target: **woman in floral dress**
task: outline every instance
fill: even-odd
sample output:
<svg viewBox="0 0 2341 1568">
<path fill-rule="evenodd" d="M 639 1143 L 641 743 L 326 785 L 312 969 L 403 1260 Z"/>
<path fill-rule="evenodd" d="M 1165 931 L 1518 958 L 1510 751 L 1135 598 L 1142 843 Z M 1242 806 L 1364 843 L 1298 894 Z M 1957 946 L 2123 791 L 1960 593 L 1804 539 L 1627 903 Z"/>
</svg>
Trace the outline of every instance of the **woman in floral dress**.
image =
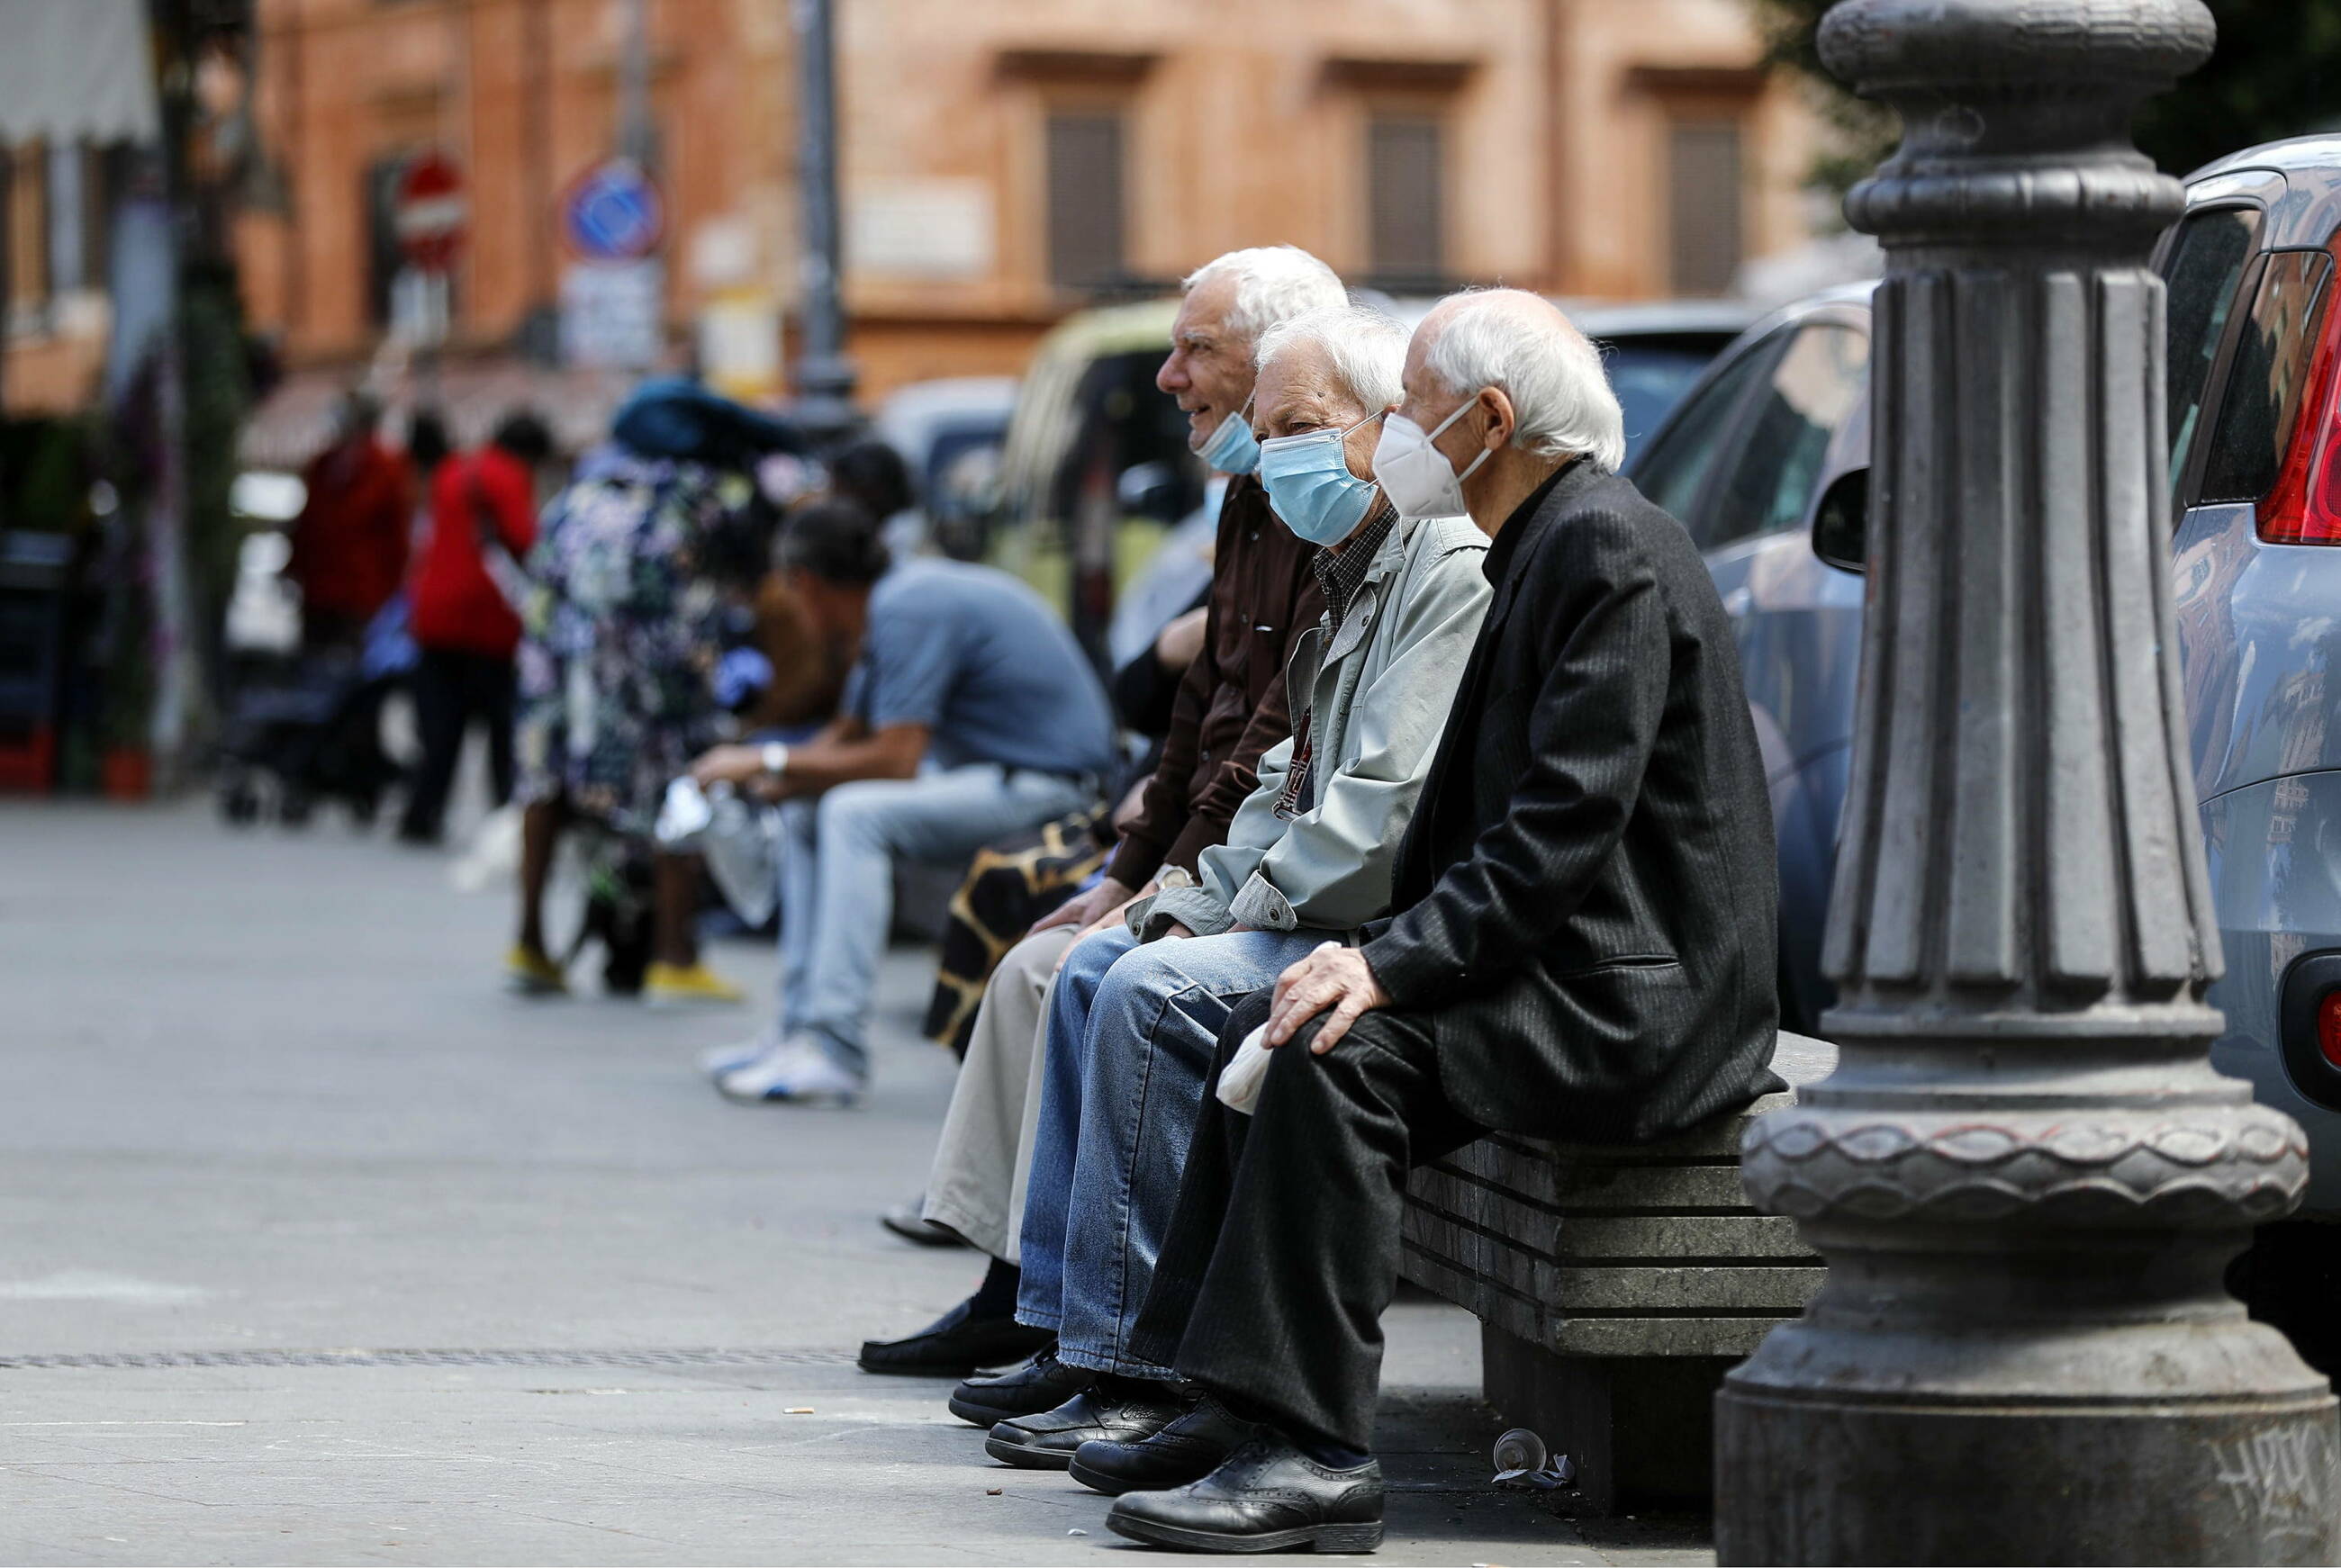
<svg viewBox="0 0 2341 1568">
<path fill-rule="evenodd" d="M 518 795 L 524 803 L 521 929 L 506 967 L 515 987 L 533 995 L 565 991 L 565 974 L 545 942 L 542 906 L 558 836 L 564 826 L 583 819 L 625 838 L 647 842 L 666 785 L 721 736 L 725 719 L 711 681 L 730 627 L 746 616 L 762 568 L 771 516 L 744 472 L 702 463 L 642 457 L 613 442 L 587 456 L 569 487 L 549 506 L 529 569 L 534 586 L 519 656 Z M 652 951 L 641 989 L 652 1003 L 736 1002 L 741 995 L 700 961 L 694 930 L 701 867 L 695 857 L 656 854 L 653 858 Z"/>
</svg>

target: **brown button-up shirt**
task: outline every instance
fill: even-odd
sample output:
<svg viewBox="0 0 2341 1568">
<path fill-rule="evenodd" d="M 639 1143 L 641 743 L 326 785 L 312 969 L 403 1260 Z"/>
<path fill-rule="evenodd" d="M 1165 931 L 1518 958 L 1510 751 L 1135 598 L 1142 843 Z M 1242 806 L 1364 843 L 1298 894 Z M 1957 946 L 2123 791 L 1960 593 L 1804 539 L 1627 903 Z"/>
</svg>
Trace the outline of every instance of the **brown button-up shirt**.
<svg viewBox="0 0 2341 1568">
<path fill-rule="evenodd" d="M 1247 475 L 1230 481 L 1220 518 L 1204 646 L 1181 682 L 1162 755 L 1108 872 L 1125 886 L 1139 888 L 1167 862 L 1193 872 L 1201 849 L 1223 841 L 1237 808 L 1258 785 L 1257 759 L 1290 732 L 1284 670 L 1299 637 L 1320 620 L 1324 599 L 1310 562 L 1316 551 L 1275 518 L 1258 478 Z"/>
</svg>

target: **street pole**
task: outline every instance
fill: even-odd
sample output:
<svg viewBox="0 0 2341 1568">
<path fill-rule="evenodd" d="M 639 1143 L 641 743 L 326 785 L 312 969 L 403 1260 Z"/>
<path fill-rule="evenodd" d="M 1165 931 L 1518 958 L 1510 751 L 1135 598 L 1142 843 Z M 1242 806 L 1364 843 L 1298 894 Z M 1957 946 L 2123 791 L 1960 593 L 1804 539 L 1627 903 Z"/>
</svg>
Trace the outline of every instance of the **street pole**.
<svg viewBox="0 0 2341 1568">
<path fill-rule="evenodd" d="M 621 58 L 619 154 L 644 171 L 655 168 L 657 152 L 650 104 L 650 59 L 647 15 L 649 0 L 621 0 L 623 13 L 623 40 Z"/>
<path fill-rule="evenodd" d="M 792 0 L 792 15 L 799 73 L 798 170 L 801 204 L 800 351 L 794 371 L 800 419 L 818 435 L 836 437 L 857 422 L 852 405 L 856 373 L 844 351 L 846 324 L 842 292 L 837 164 L 833 0 Z"/>
<path fill-rule="evenodd" d="M 2220 966 L 2187 757 L 2172 608 L 2165 449 L 2163 289 L 2144 262 L 2182 196 L 2128 142 L 2132 109 L 2209 55 L 2214 25 L 2197 0 L 1844 0 L 1819 36 L 1829 69 L 1902 113 L 1904 144 L 1846 205 L 1889 257 L 1876 304 L 1872 559 L 1857 745 L 1826 950 L 1842 1000 L 1823 1025 L 1843 1047 L 1839 1070 L 1748 1132 L 1743 1175 L 1758 1206 L 1793 1217 L 1829 1266 L 1822 1293 L 1728 1377 L 1718 1406 L 1718 1554 L 1724 1563 L 2331 1563 L 2336 1547 L 2336 1403 L 2324 1380 L 2224 1291 L 2224 1265 L 2304 1191 L 2307 1147 L 2301 1128 L 2208 1064 L 2220 1017 L 2202 998 Z"/>
</svg>

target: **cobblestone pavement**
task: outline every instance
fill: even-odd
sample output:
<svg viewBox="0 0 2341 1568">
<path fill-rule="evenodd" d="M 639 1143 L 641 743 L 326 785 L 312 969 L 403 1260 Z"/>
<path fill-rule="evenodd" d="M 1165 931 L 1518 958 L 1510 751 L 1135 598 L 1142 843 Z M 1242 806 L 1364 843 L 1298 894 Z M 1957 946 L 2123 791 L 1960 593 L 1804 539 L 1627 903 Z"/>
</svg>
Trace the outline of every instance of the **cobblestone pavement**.
<svg viewBox="0 0 2341 1568">
<path fill-rule="evenodd" d="M 912 1329 L 970 1287 L 970 1255 L 911 1249 L 876 1228 L 876 1210 L 917 1190 L 951 1085 L 951 1058 L 913 1037 L 928 960 L 900 949 L 886 966 L 876 1093 L 860 1112 L 728 1107 L 692 1070 L 698 1048 L 751 1030 L 760 1012 L 662 1014 L 593 996 L 527 1004 L 497 989 L 509 896 L 453 890 L 446 857 L 400 852 L 326 814 L 306 831 L 228 831 L 194 803 L 149 809 L 0 805 L 0 1561 L 163 1563 L 682 1563 L 1086 1562 L 1135 1551 L 1103 1531 L 1104 1501 L 1059 1477 L 997 1468 L 941 1405 L 942 1384 L 863 1376 L 850 1363 L 860 1338 Z M 1700 1527 L 1680 1520 L 1576 1525 L 1485 1484 L 1493 1420 L 1476 1401 L 1476 1325 L 1443 1305 L 1415 1299 L 1394 1308 L 1383 1445 L 1396 1484 L 1385 1563 L 1703 1562 Z M 730 942 L 713 960 L 762 996 L 770 950 Z"/>
</svg>

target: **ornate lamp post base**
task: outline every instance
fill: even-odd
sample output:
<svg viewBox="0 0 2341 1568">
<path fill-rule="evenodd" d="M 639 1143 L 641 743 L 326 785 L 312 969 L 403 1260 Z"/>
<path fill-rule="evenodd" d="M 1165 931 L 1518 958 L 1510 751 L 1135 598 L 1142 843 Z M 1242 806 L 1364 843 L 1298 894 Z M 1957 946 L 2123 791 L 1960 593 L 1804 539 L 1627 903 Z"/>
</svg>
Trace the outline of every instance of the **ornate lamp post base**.
<svg viewBox="0 0 2341 1568">
<path fill-rule="evenodd" d="M 1750 1130 L 1742 1169 L 1758 1206 L 1793 1216 L 1829 1266 L 1823 1292 L 1728 1378 L 1718 1405 L 1718 1554 L 1724 1563 L 2331 1563 L 2341 1542 L 2340 1433 L 2326 1383 L 2223 1290 L 2225 1265 L 2305 1189 L 2307 1147 L 2300 1128 L 2208 1065 L 2220 1018 L 2200 998 L 2220 963 L 2186 758 L 2168 579 L 2161 286 L 2143 260 L 2181 194 L 2127 143 L 2130 110 L 2208 55 L 2212 25 L 2199 0 L 1844 0 L 1821 32 L 1830 69 L 1902 111 L 1903 147 L 1848 200 L 1848 217 L 1886 243 L 1890 266 L 1875 301 L 1872 571 L 1858 732 L 1825 957 L 1845 1000 L 1824 1025 L 1843 1047 L 1838 1072 Z"/>
<path fill-rule="evenodd" d="M 1762 1118 L 1744 1156 L 1759 1206 L 1808 1218 L 1804 1234 L 1829 1259 L 1828 1281 L 1802 1320 L 1777 1331 L 1729 1380 L 1718 1405 L 1718 1558 L 1727 1563 L 2331 1563 L 2336 1525 L 2335 1398 L 2277 1332 L 2249 1321 L 2221 1285 L 2225 1265 L 2248 1240 L 2247 1216 L 2278 1214 L 2296 1199 L 2306 1154 L 2298 1128 L 2207 1068 L 2141 1065 L 2083 1048 L 2047 1074 L 1997 1071 L 1987 1052 L 1966 1080 L 1935 1078 L 1921 1111 L 1891 1073 L 1841 1072 L 1795 1110 Z M 2072 1106 L 2068 1071 L 2132 1078 L 2126 1102 Z"/>
</svg>

